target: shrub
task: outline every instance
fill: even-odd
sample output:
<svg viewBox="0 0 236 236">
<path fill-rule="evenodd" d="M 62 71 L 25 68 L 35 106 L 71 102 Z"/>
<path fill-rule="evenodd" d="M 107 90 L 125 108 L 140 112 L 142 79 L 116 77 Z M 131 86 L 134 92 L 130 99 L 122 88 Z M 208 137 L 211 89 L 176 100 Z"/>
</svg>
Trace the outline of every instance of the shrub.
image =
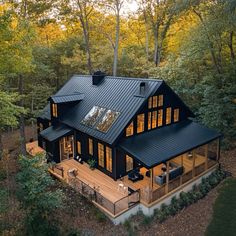
<svg viewBox="0 0 236 236">
<path fill-rule="evenodd" d="M 6 170 L 2 169 L 0 169 L 0 181 L 2 181 L 6 179 L 7 177 L 7 175 Z"/>
<path fill-rule="evenodd" d="M 143 217 L 142 224 L 145 225 L 149 225 L 151 223 L 152 219 L 152 217 L 144 215 Z"/>
<path fill-rule="evenodd" d="M 90 169 L 94 169 L 96 164 L 96 160 L 91 158 L 88 160 L 88 164 L 90 168 Z"/>
</svg>

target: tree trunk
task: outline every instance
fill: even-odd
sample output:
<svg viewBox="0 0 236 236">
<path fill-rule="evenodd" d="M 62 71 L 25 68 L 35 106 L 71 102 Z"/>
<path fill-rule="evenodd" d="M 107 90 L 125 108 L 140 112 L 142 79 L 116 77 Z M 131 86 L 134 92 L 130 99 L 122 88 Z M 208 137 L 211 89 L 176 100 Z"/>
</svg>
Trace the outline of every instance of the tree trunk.
<svg viewBox="0 0 236 236">
<path fill-rule="evenodd" d="M 115 43 L 114 54 L 113 69 L 113 76 L 116 76 L 117 74 L 118 57 L 118 55 L 119 42 L 120 30 L 120 20 L 119 9 L 116 16 L 116 36 Z"/>
<path fill-rule="evenodd" d="M 20 125 L 20 141 L 21 153 L 22 155 L 26 155 L 26 147 L 25 130 L 25 123 L 24 114 L 20 114 L 19 127 Z M 22 75 L 20 75 L 19 80 L 19 85 L 18 90 L 20 91 L 18 91 L 20 95 L 23 95 L 23 79 Z M 24 101 L 22 97 L 20 100 L 20 106 L 24 107 Z"/>
<path fill-rule="evenodd" d="M 154 41 L 155 39 L 154 44 L 154 48 L 155 46 L 154 53 L 154 60 L 156 67 L 158 66 L 160 61 L 159 54 L 159 27 L 157 27 L 154 33 Z"/>
<path fill-rule="evenodd" d="M 229 46 L 228 44 L 230 51 L 231 59 L 234 63 L 235 57 L 235 55 L 233 45 L 233 38 L 234 34 L 233 36 L 233 31 L 230 32 L 229 44 Z"/>
<path fill-rule="evenodd" d="M 2 130 L 0 128 L 0 161 L 2 158 L 3 150 L 4 146 L 3 148 L 2 134 Z"/>
</svg>

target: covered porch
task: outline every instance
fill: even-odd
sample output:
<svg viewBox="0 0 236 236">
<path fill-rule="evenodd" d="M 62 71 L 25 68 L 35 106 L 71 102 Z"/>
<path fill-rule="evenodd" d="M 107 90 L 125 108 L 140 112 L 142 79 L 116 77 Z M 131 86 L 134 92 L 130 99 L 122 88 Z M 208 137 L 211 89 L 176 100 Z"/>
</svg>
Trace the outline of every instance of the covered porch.
<svg viewBox="0 0 236 236">
<path fill-rule="evenodd" d="M 176 191 L 181 189 L 189 183 L 197 179 L 212 169 L 217 167 L 220 155 L 220 139 L 221 135 L 213 130 L 207 128 L 191 121 L 182 122 L 175 125 L 156 130 L 137 136 L 127 139 L 120 143 L 120 147 L 131 157 L 138 162 L 138 166 L 126 176 L 124 178 L 124 183 L 134 189 L 140 189 L 141 198 L 141 202 L 148 206 L 152 205 Z M 136 179 L 132 178 L 133 174 L 137 175 L 143 178 Z"/>
</svg>

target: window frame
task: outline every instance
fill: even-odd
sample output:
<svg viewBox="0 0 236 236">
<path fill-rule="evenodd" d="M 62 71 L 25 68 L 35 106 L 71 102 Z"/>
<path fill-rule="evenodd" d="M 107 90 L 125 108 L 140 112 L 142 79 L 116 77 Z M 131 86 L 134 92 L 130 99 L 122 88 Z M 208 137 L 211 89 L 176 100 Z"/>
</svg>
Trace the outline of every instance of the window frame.
<svg viewBox="0 0 236 236">
<path fill-rule="evenodd" d="M 141 133 L 145 131 L 145 113 L 140 113 L 142 114 L 138 114 L 137 117 L 137 134 Z M 140 120 L 141 118 L 141 122 Z"/>
<path fill-rule="evenodd" d="M 98 143 L 98 165 L 103 168 L 105 167 L 104 152 L 104 144 L 103 144 L 99 142 Z"/>
<path fill-rule="evenodd" d="M 108 146 L 106 146 L 106 170 L 110 172 L 111 174 L 113 170 L 112 166 L 113 162 L 112 158 L 113 160 L 112 156 L 113 158 L 112 152 L 112 148 L 111 148 Z"/>
</svg>

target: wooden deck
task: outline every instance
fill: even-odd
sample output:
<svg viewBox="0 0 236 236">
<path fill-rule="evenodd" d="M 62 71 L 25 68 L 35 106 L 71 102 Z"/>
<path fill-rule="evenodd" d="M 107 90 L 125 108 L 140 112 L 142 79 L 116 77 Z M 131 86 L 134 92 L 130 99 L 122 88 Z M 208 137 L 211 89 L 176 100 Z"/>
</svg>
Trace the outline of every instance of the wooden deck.
<svg viewBox="0 0 236 236">
<path fill-rule="evenodd" d="M 119 188 L 120 181 L 115 181 L 111 178 L 100 171 L 96 169 L 92 170 L 89 168 L 88 164 L 84 163 L 82 164 L 72 159 L 70 160 L 66 160 L 58 164 L 59 167 L 63 167 L 64 171 L 64 179 L 67 180 L 68 178 L 68 171 L 74 169 L 78 170 L 78 174 L 76 177 L 92 188 L 94 188 L 98 190 L 103 196 L 113 203 L 123 198 L 128 195 L 128 191 L 126 194 L 123 189 Z"/>
<path fill-rule="evenodd" d="M 33 141 L 35 142 L 30 142 L 26 144 L 26 149 L 27 153 L 31 155 L 32 156 L 37 156 L 35 155 L 45 153 L 45 150 L 38 146 L 38 141 Z"/>
</svg>

